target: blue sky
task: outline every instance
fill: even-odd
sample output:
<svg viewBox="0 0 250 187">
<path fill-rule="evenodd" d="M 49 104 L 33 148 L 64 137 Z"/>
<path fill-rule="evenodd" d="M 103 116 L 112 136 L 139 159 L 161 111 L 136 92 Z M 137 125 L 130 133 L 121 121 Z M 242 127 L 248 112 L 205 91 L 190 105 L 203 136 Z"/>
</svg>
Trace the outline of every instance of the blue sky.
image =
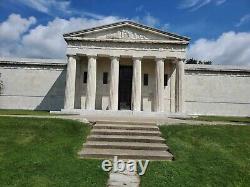
<svg viewBox="0 0 250 187">
<path fill-rule="evenodd" d="M 63 58 L 65 54 L 65 44 L 62 38 L 62 33 L 110 23 L 126 19 L 133 20 L 154 27 L 187 36 L 191 38 L 191 42 L 188 52 L 188 57 L 192 57 L 203 60 L 211 60 L 218 64 L 250 65 L 250 37 L 250 0 L 179 0 L 175 1 L 171 0 L 80 0 L 74 0 L 70 1 L 66 0 L 0 0 L 0 56 L 8 56 L 46 58 Z"/>
</svg>

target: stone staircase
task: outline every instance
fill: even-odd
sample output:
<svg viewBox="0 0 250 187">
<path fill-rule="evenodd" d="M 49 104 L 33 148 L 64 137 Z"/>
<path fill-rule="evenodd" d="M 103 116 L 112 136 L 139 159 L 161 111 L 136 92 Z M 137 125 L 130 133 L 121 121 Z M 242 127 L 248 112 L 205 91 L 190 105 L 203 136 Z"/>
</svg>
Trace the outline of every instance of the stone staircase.
<svg viewBox="0 0 250 187">
<path fill-rule="evenodd" d="M 159 129 L 156 124 L 148 123 L 141 124 L 139 123 L 117 122 L 97 122 L 94 126 L 92 130 L 90 135 L 88 136 L 87 141 L 84 145 L 82 150 L 78 153 L 81 158 L 90 158 L 111 159 L 115 156 L 118 156 L 119 159 L 124 159 L 147 160 L 173 160 L 173 155 L 168 152 L 168 146 L 164 143 L 165 141 L 161 136 Z"/>
</svg>

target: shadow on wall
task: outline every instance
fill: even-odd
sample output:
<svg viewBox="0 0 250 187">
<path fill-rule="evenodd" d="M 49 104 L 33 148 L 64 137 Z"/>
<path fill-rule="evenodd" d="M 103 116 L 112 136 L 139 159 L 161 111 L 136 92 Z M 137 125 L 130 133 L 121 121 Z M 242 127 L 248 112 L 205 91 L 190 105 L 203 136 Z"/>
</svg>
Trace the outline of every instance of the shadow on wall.
<svg viewBox="0 0 250 187">
<path fill-rule="evenodd" d="M 66 77 L 66 70 L 63 70 L 54 83 L 41 102 L 36 108 L 35 110 L 52 110 L 56 111 L 57 110 L 61 110 L 64 106 L 64 101 Z"/>
</svg>

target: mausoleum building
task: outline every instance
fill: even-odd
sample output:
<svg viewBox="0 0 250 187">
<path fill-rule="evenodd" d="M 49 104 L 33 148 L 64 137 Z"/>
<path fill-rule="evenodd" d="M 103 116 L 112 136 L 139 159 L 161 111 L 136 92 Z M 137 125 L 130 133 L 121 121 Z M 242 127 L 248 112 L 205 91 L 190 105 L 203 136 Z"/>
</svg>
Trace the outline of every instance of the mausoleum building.
<svg viewBox="0 0 250 187">
<path fill-rule="evenodd" d="M 66 112 L 86 113 L 98 111 L 109 112 L 129 111 L 135 114 L 157 114 L 161 115 L 182 114 L 236 115 L 245 116 L 250 115 L 250 68 L 244 67 L 213 65 L 185 65 L 186 52 L 190 39 L 186 37 L 153 28 L 129 21 L 124 21 L 116 23 L 70 33 L 63 35 L 67 45 L 66 60 L 0 58 L 0 70 L 3 86 L 0 97 L 0 108 L 4 108 L 48 110 L 54 110 Z"/>
</svg>

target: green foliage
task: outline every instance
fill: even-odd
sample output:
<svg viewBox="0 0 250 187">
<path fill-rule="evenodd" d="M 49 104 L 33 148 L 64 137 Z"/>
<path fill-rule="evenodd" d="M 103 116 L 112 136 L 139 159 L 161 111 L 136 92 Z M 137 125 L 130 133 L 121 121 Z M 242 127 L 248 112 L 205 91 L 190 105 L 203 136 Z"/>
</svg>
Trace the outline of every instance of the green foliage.
<svg viewBox="0 0 250 187">
<path fill-rule="evenodd" d="M 219 121 L 230 122 L 234 122 L 245 123 L 250 124 L 250 117 L 241 117 L 225 116 L 199 116 L 196 118 L 194 118 L 194 120 L 203 121 Z"/>
<path fill-rule="evenodd" d="M 250 126 L 204 126 L 176 125 L 174 126 L 162 126 L 160 129 L 164 138 L 165 138 L 169 147 L 175 158 L 175 160 L 171 162 L 151 162 L 148 169 L 142 179 L 141 187 L 147 187 L 184 186 L 188 187 L 209 186 L 218 186 L 222 187 L 233 186 L 250 186 Z"/>
<path fill-rule="evenodd" d="M 28 110 L 12 109 L 0 109 L 0 115 L 52 115 L 48 112 L 50 111 L 40 111 Z"/>
<path fill-rule="evenodd" d="M 0 117 L 0 186 L 24 186 L 28 187 L 35 186 L 63 186 L 76 187 L 80 186 L 87 187 L 106 186 L 107 177 L 107 173 L 103 172 L 100 166 L 102 161 L 94 160 L 82 160 L 77 158 L 77 152 L 81 147 L 91 129 L 86 125 L 82 123 L 70 120 L 54 119 L 4 117 Z"/>
<path fill-rule="evenodd" d="M 208 65 L 212 65 L 212 61 L 203 61 L 199 60 L 199 61 L 195 59 L 191 58 L 191 59 L 186 60 L 186 64 L 199 64 Z"/>
</svg>

